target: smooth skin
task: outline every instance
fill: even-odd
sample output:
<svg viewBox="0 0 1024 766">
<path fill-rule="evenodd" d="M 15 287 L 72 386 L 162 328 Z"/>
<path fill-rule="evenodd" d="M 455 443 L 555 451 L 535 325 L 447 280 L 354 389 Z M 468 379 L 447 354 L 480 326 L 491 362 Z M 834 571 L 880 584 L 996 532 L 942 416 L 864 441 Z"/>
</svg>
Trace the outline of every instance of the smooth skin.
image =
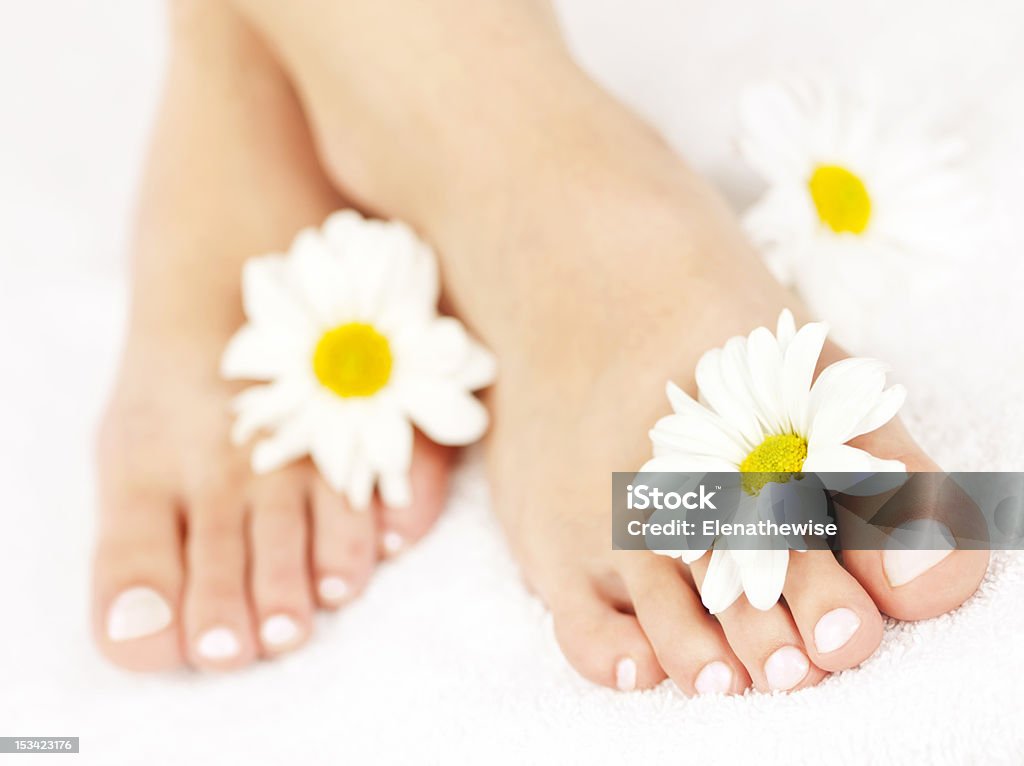
<svg viewBox="0 0 1024 766">
<path fill-rule="evenodd" d="M 134 346 L 153 349 L 169 332 L 207 350 L 196 366 L 210 377 L 215 353 L 237 323 L 237 264 L 244 255 L 283 245 L 299 226 L 315 221 L 339 201 L 320 176 L 365 211 L 408 221 L 439 250 L 449 305 L 498 355 L 501 375 L 487 399 L 495 422 L 486 444 L 495 506 L 527 582 L 551 608 L 562 652 L 579 672 L 596 683 L 625 689 L 650 687 L 669 676 L 686 693 L 803 688 L 870 657 L 882 637 L 881 613 L 920 620 L 955 608 L 974 592 L 987 567 L 987 552 L 956 551 L 898 588 L 891 584 L 880 552 L 794 555 L 781 603 L 764 612 L 742 599 L 714 618 L 699 603 L 706 558 L 687 568 L 651 553 L 611 551 L 607 520 L 608 473 L 637 468 L 651 454 L 646 431 L 667 409 L 662 390 L 670 378 L 694 393 L 693 369 L 702 352 L 759 325 L 772 325 L 784 305 L 808 319 L 794 298 L 774 282 L 741 235 L 732 213 L 650 128 L 581 73 L 564 48 L 551 8 L 540 0 L 294 0 L 236 0 L 232 7 L 261 34 L 282 74 L 268 79 L 295 88 L 305 116 L 279 98 L 273 115 L 261 104 L 262 122 L 287 121 L 290 157 L 264 169 L 278 184 L 227 183 L 220 194 L 240 194 L 259 210 L 260 236 L 239 219 L 238 205 L 205 207 L 194 234 L 151 227 L 147 257 L 189 283 L 196 239 L 207 242 L 202 264 L 234 262 L 205 298 L 224 322 L 185 333 L 165 309 L 157 322 L 133 321 Z M 244 609 L 244 581 L 232 568 L 233 590 L 204 601 L 208 588 L 191 571 L 203 558 L 175 560 L 182 546 L 173 503 L 189 485 L 180 472 L 156 483 L 116 453 L 103 463 L 135 491 L 106 504 L 104 529 L 113 530 L 144 501 L 156 503 L 153 522 L 128 524 L 119 558 L 99 557 L 98 616 L 122 587 L 152 580 L 176 595 L 187 579 L 180 631 L 105 647 L 111 659 L 128 666 L 163 667 L 180 659 L 169 650 L 177 644 L 194 665 L 204 666 L 189 649 L 200 627 L 228 620 L 240 631 L 257 620 Z M 175 419 L 195 425 L 159 457 L 160 463 L 213 441 L 218 458 L 201 473 L 232 498 L 256 485 L 225 446 L 223 422 L 193 415 L 198 390 L 182 382 L 177 398 L 129 356 L 126 363 L 143 381 L 119 388 L 112 412 L 122 412 L 129 391 L 148 400 L 190 402 L 172 409 Z M 936 467 L 897 420 L 855 443 L 881 457 L 903 459 L 913 471 Z M 201 494 L 187 504 L 218 520 L 211 544 L 244 556 L 240 518 L 258 514 Z M 162 140 L 196 148 L 195 125 L 220 108 L 199 98 L 184 108 L 190 128 L 162 119 Z M 208 120 L 243 165 L 270 165 L 267 153 L 254 157 L 223 117 Z M 443 486 L 443 460 L 427 445 L 417 452 L 427 487 Z M 219 2 L 185 3 L 198 27 L 229 15 Z M 131 552 L 140 543 L 164 548 L 162 562 L 145 569 Z M 167 184 L 156 182 L 150 216 L 170 216 Z M 188 199 L 202 179 L 178 177 L 178 194 Z M 416 519 L 435 518 L 441 499 L 420 506 Z M 292 487 L 317 482 L 307 468 L 298 467 Z M 159 301 L 179 310 L 166 280 Z M 843 357 L 842 350 L 828 345 L 821 365 Z M 226 180 L 223 158 L 205 171 Z M 256 613 L 302 606 L 286 599 Z M 308 124 L 315 149 L 303 143 L 299 124 Z M 225 71 L 238 52 L 214 56 Z M 259 654 L 255 642 L 232 667 Z M 195 52 L 178 42 L 176 56 L 191 59 Z M 209 75 L 210 60 L 188 65 Z"/>
</svg>

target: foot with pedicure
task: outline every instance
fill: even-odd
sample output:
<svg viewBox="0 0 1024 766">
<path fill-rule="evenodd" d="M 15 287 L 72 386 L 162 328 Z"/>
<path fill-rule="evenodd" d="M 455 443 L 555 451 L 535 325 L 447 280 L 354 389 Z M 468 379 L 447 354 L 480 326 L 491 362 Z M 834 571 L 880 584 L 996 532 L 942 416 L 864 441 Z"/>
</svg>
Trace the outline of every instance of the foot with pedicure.
<svg viewBox="0 0 1024 766">
<path fill-rule="evenodd" d="M 99 509 L 93 590 L 95 640 L 110 662 L 132 671 L 235 670 L 300 649 L 314 637 L 314 614 L 352 604 L 381 566 L 412 566 L 401 556 L 429 532 L 442 511 L 457 449 L 483 438 L 494 509 L 526 584 L 550 610 L 559 648 L 577 673 L 596 684 L 626 692 L 672 681 L 685 696 L 796 691 L 869 660 L 883 639 L 884 617 L 919 621 L 953 611 L 975 592 L 988 566 L 987 550 L 778 551 L 758 562 L 716 550 L 697 557 L 611 549 L 608 487 L 614 471 L 938 471 L 897 415 L 909 392 L 888 382 L 885 365 L 845 353 L 803 302 L 777 280 L 784 254 L 774 250 L 767 266 L 747 237 L 765 237 L 764 214 L 746 232 L 720 197 L 650 128 L 572 62 L 547 3 L 402 2 L 408 45 L 377 45 L 395 33 L 375 3 L 219 1 L 170 3 L 173 53 L 140 194 L 130 327 L 98 445 Z M 872 188 L 847 169 L 828 166 L 809 187 L 815 226 L 850 238 L 870 229 Z M 427 66 L 447 90 L 441 101 L 418 87 Z M 423 13 L 444 23 L 415 23 Z"/>
</svg>

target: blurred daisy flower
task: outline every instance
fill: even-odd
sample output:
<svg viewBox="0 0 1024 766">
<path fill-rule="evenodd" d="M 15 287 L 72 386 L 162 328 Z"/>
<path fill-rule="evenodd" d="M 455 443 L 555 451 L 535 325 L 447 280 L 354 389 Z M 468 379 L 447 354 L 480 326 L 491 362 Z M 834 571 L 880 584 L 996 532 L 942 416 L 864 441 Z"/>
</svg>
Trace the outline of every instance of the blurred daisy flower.
<svg viewBox="0 0 1024 766">
<path fill-rule="evenodd" d="M 645 473 L 742 472 L 739 488 L 751 501 L 739 504 L 741 521 L 750 522 L 770 511 L 771 503 L 757 502 L 764 487 L 787 482 L 800 472 L 868 475 L 878 472 L 904 472 L 902 461 L 882 460 L 847 443 L 884 425 L 894 417 L 905 400 L 905 390 L 900 384 L 886 388 L 886 365 L 869 358 L 848 358 L 831 364 L 814 379 L 814 373 L 829 329 L 822 323 L 809 323 L 797 329 L 790 310 L 782 311 L 774 334 L 766 327 L 755 328 L 747 337 L 732 337 L 723 347 L 706 352 L 695 367 L 699 402 L 670 382 L 666 390 L 674 413 L 659 420 L 650 433 L 654 455 L 640 470 Z M 725 610 L 744 592 L 754 607 L 767 610 L 778 601 L 788 565 L 789 549 L 734 550 L 715 544 L 702 590 L 703 603 L 713 614 Z M 705 555 L 706 548 L 682 551 L 656 551 L 691 563 Z M 821 483 L 815 483 L 815 491 L 823 491 Z"/>
<path fill-rule="evenodd" d="M 410 472 L 414 425 L 439 445 L 464 445 L 480 439 L 488 424 L 488 413 L 471 392 L 488 386 L 496 376 L 493 356 L 470 337 L 458 320 L 438 315 L 439 282 L 434 253 L 405 224 L 364 219 L 352 210 L 331 215 L 321 229 L 308 228 L 297 235 L 289 253 L 250 258 L 243 270 L 243 302 L 247 322 L 229 342 L 221 361 L 224 378 L 266 382 L 243 391 L 233 402 L 236 418 L 232 433 L 234 444 L 243 445 L 261 433 L 250 454 L 254 472 L 264 474 L 308 454 L 330 486 L 346 495 L 354 508 L 367 508 L 376 485 L 387 505 L 404 506 L 411 502 Z"/>
<path fill-rule="evenodd" d="M 977 205 L 967 189 L 962 160 L 964 145 L 955 139 L 935 139 L 924 123 L 924 111 L 908 113 L 904 108 L 884 109 L 869 88 L 845 89 L 820 79 L 758 85 L 747 89 L 740 99 L 740 152 L 769 187 L 744 217 L 744 226 L 778 280 L 795 287 L 814 314 L 830 321 L 847 338 L 856 335 L 865 315 L 886 300 L 942 271 L 942 265 L 953 262 L 963 247 L 965 229 Z"/>
</svg>

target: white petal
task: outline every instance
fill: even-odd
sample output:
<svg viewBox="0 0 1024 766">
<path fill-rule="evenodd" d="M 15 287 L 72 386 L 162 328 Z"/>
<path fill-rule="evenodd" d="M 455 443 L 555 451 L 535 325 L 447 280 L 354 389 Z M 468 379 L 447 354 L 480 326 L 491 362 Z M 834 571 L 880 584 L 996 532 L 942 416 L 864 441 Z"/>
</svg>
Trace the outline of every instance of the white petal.
<svg viewBox="0 0 1024 766">
<path fill-rule="evenodd" d="M 323 327 L 330 328 L 350 319 L 353 308 L 353 298 L 351 293 L 356 286 L 348 283 L 339 257 L 331 252 L 328 243 L 317 229 L 305 229 L 297 236 L 290 251 L 289 266 L 292 280 L 298 285 L 316 318 Z"/>
<path fill-rule="evenodd" d="M 450 379 L 469 391 L 480 389 L 493 383 L 496 372 L 496 362 L 492 354 L 472 339 L 459 321 L 451 317 L 439 317 L 424 325 L 415 326 L 398 333 L 395 339 L 399 359 L 403 367 L 402 374 Z"/>
<path fill-rule="evenodd" d="M 661 418 L 649 434 L 655 448 L 684 454 L 705 456 L 723 459 L 737 466 L 743 460 L 747 453 L 742 444 L 707 418 L 693 415 L 681 415 L 673 414 Z"/>
<path fill-rule="evenodd" d="M 810 451 L 803 466 L 803 472 L 835 472 L 866 473 L 900 471 L 906 471 L 905 465 L 901 461 L 880 459 L 862 450 L 846 445 L 836 445 Z"/>
<path fill-rule="evenodd" d="M 369 509 L 373 494 L 375 475 L 367 461 L 357 455 L 352 465 L 346 489 L 346 494 L 353 509 L 361 512 Z"/>
<path fill-rule="evenodd" d="M 821 351 L 828 332 L 828 327 L 823 323 L 808 323 L 798 330 L 784 352 L 782 393 L 789 422 L 795 433 L 806 434 L 807 427 L 810 387 Z M 780 333 L 782 329 L 783 319 L 780 317 Z"/>
<path fill-rule="evenodd" d="M 407 474 L 411 463 L 413 444 L 413 429 L 406 416 L 398 409 L 397 404 L 384 400 L 372 404 L 372 409 L 362 430 L 362 441 L 369 463 L 376 472 L 394 474 Z"/>
<path fill-rule="evenodd" d="M 712 615 L 727 610 L 743 592 L 743 588 L 740 570 L 730 551 L 722 549 L 715 549 L 712 553 L 709 565 L 701 589 L 702 602 Z"/>
<path fill-rule="evenodd" d="M 309 392 L 308 386 L 302 381 L 287 379 L 282 381 L 260 386 L 253 386 L 240 393 L 232 402 L 232 408 L 237 414 L 231 433 L 232 442 L 237 446 L 244 444 L 259 430 L 276 427 L 298 409 Z"/>
<path fill-rule="evenodd" d="M 739 560 L 743 589 L 751 605 L 760 610 L 765 611 L 775 606 L 781 596 L 789 561 L 790 550 L 761 550 L 743 551 L 748 555 Z M 733 551 L 734 555 L 739 551 Z"/>
<path fill-rule="evenodd" d="M 773 433 L 784 433 L 789 424 L 782 394 L 783 355 L 778 341 L 767 328 L 759 327 L 748 336 L 747 349 L 751 391 L 765 422 L 767 429 Z"/>
<path fill-rule="evenodd" d="M 835 362 L 823 371 L 814 385 L 810 395 L 810 410 L 811 420 L 805 432 L 811 447 L 826 447 L 832 444 L 843 444 L 853 438 L 856 427 L 879 403 L 885 382 L 886 366 L 876 360 L 861 358 L 851 358 Z"/>
<path fill-rule="evenodd" d="M 250 258 L 244 265 L 242 274 L 243 302 L 246 317 L 254 324 L 276 328 L 289 332 L 298 332 L 306 336 L 316 332 L 311 314 L 302 303 L 292 286 L 286 258 L 276 255 Z"/>
<path fill-rule="evenodd" d="M 733 473 L 738 470 L 737 465 L 722 459 L 704 456 L 674 453 L 656 456 L 649 460 L 641 467 L 640 472 L 651 473 L 695 473 L 728 472 Z"/>
<path fill-rule="evenodd" d="M 222 377 L 229 380 L 271 380 L 294 370 L 301 361 L 310 337 L 294 334 L 290 335 L 277 328 L 247 324 L 238 330 L 229 342 L 221 358 L 220 369 Z"/>
<path fill-rule="evenodd" d="M 255 474 L 264 474 L 277 469 L 307 454 L 310 450 L 312 435 L 307 411 L 302 411 L 283 423 L 273 435 L 255 444 L 251 456 L 251 464 Z"/>
<path fill-rule="evenodd" d="M 400 400 L 414 423 L 435 443 L 450 446 L 467 445 L 480 439 L 486 430 L 489 422 L 488 413 L 482 404 L 472 395 L 452 383 L 440 380 L 421 380 L 403 385 L 399 394 Z"/>
<path fill-rule="evenodd" d="M 795 320 L 793 314 L 788 308 L 784 308 L 781 312 L 777 323 L 776 336 L 781 350 L 784 354 L 789 345 L 792 341 L 796 333 Z"/>
<path fill-rule="evenodd" d="M 382 473 L 379 478 L 379 489 L 383 503 L 390 508 L 407 508 L 412 504 L 413 496 L 409 471 L 391 473 Z"/>
<path fill-rule="evenodd" d="M 705 353 L 698 362 L 696 370 L 696 378 L 701 396 L 715 412 L 740 433 L 748 450 L 757 446 L 762 441 L 763 433 L 748 397 L 737 395 L 743 382 L 735 380 L 736 369 L 732 362 L 736 347 L 727 345 L 730 349 L 728 359 L 723 363 L 725 352 L 721 349 L 713 349 Z M 745 338 L 730 340 L 741 340 L 745 346 Z"/>
<path fill-rule="evenodd" d="M 852 431 L 849 439 L 874 431 L 887 423 L 895 416 L 906 400 L 906 390 L 904 386 L 897 384 L 884 391 L 879 398 L 875 406 Z"/>
<path fill-rule="evenodd" d="M 313 433 L 310 455 L 318 470 L 326 482 L 335 492 L 342 493 L 347 491 L 359 441 L 359 419 L 342 403 L 334 403 L 333 406 L 323 408 Z"/>
</svg>

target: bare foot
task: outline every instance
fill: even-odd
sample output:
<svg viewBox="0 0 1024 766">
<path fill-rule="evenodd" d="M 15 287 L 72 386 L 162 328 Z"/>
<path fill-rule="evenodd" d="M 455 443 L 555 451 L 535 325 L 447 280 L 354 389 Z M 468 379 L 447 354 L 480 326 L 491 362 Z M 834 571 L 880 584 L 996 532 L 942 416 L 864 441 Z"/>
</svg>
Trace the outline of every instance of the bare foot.
<svg viewBox="0 0 1024 766">
<path fill-rule="evenodd" d="M 686 693 L 802 688 L 862 661 L 876 649 L 883 631 L 880 612 L 915 620 L 951 610 L 974 592 L 987 566 L 986 552 L 956 551 L 940 561 L 849 551 L 842 566 L 829 554 L 806 554 L 794 560 L 785 585 L 785 602 L 761 612 L 742 599 L 714 618 L 703 609 L 699 593 L 705 561 L 686 569 L 653 553 L 612 551 L 609 518 L 610 472 L 637 470 L 651 453 L 646 431 L 667 409 L 662 393 L 667 379 L 694 390 L 693 369 L 702 352 L 759 325 L 773 326 L 781 308 L 795 303 L 772 279 L 739 232 L 730 211 L 649 129 L 579 72 L 564 49 L 546 2 L 493 3 L 470 0 L 323 3 L 237 0 L 278 49 L 306 102 L 321 150 L 337 182 L 366 203 L 416 225 L 440 250 L 447 291 L 457 310 L 499 356 L 500 377 L 490 399 L 494 424 L 488 447 L 496 507 L 528 581 L 553 610 L 558 639 L 567 658 L 587 679 L 621 689 L 650 687 L 669 675 Z M 858 444 L 882 458 L 900 458 L 914 471 L 935 468 L 899 422 L 892 422 Z M 353 109 L 365 118 L 357 127 L 344 118 Z M 825 362 L 843 356 L 830 346 Z"/>
<path fill-rule="evenodd" d="M 155 670 L 186 663 L 201 668 L 226 669 L 294 649 L 309 638 L 315 607 L 338 608 L 360 593 L 378 559 L 421 537 L 439 514 L 446 489 L 449 452 L 418 436 L 413 455 L 413 507 L 397 510 L 377 505 L 370 513 L 354 511 L 318 477 L 307 461 L 258 478 L 250 474 L 247 454 L 229 444 L 230 400 L 238 388 L 219 379 L 219 359 L 229 337 L 243 323 L 239 291 L 241 263 L 249 256 L 286 248 L 300 227 L 319 223 L 342 203 L 317 166 L 307 130 L 291 88 L 248 29 L 218 3 L 173 3 L 173 51 L 168 81 L 141 199 L 130 326 L 120 372 L 102 429 L 99 452 L 100 528 L 95 564 L 94 613 L 96 641 L 110 660 L 129 669 Z"/>
</svg>

